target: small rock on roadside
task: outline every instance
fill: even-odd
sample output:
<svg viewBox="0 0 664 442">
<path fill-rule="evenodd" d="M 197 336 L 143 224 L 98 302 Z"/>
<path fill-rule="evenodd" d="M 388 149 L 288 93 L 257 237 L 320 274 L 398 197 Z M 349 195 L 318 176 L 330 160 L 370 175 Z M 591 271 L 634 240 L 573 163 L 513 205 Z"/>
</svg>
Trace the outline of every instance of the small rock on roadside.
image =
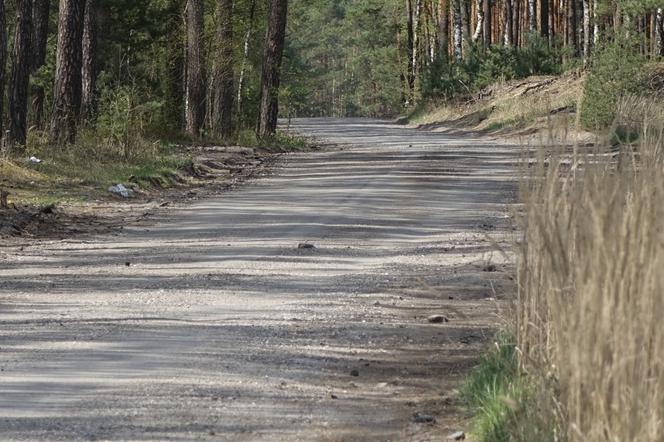
<svg viewBox="0 0 664 442">
<path fill-rule="evenodd" d="M 463 431 L 457 431 L 457 432 L 450 434 L 447 438 L 448 441 L 455 441 L 464 440 L 466 439 L 465 434 Z"/>
<path fill-rule="evenodd" d="M 416 423 L 429 423 L 431 424 L 436 423 L 436 419 L 433 416 L 418 412 L 415 412 L 413 416 L 413 421 Z"/>
<path fill-rule="evenodd" d="M 437 324 L 441 323 L 445 323 L 449 322 L 449 318 L 443 315 L 432 315 L 427 318 L 428 323 L 437 323 Z"/>
<path fill-rule="evenodd" d="M 351 369 L 350 375 L 354 377 L 358 377 L 359 375 L 359 371 L 355 369 L 353 369 L 352 371 Z"/>
</svg>

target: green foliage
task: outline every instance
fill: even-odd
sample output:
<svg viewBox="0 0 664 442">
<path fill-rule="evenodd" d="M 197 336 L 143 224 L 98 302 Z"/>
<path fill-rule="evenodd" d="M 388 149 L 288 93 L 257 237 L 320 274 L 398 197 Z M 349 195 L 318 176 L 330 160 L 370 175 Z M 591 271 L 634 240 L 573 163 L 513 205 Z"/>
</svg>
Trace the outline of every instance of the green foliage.
<svg viewBox="0 0 664 442">
<path fill-rule="evenodd" d="M 613 123 L 619 101 L 626 96 L 639 93 L 645 89 L 645 75 L 642 67 L 647 59 L 640 55 L 633 42 L 620 39 L 614 42 L 608 43 L 598 48 L 593 59 L 589 74 L 585 83 L 581 114 L 581 122 L 587 129 L 600 129 L 608 127 Z"/>
<path fill-rule="evenodd" d="M 522 441 L 522 442 L 541 441 L 556 441 L 555 417 L 552 398 L 542 397 L 542 391 L 534 381 L 519 371 L 515 344 L 505 335 L 500 335 L 495 343 L 483 355 L 478 366 L 473 372 L 464 387 L 463 394 L 475 415 L 473 432 L 478 441 L 495 442 Z M 551 408 L 545 407 L 551 404 Z"/>
<path fill-rule="evenodd" d="M 423 81 L 423 97 L 428 98 L 434 98 L 441 97 L 445 99 L 450 99 L 460 95 L 468 95 L 497 81 L 504 81 L 521 78 L 533 75 L 553 75 L 561 73 L 562 68 L 560 51 L 550 47 L 545 40 L 536 35 L 531 35 L 527 40 L 526 46 L 522 48 L 516 47 L 492 46 L 486 49 L 476 46 L 469 48 L 469 52 L 462 62 L 453 61 L 445 57 L 440 57 L 430 65 Z"/>
<path fill-rule="evenodd" d="M 137 87 L 124 86 L 115 88 L 107 88 L 102 92 L 99 102 L 99 110 L 96 122 L 94 126 L 94 135 L 97 140 L 97 149 L 104 149 L 108 155 L 118 155 L 125 159 L 131 158 L 145 153 L 141 147 L 147 143 L 146 136 L 150 131 L 155 129 L 157 123 L 164 123 L 160 118 L 163 107 L 163 103 L 142 96 Z"/>
<path fill-rule="evenodd" d="M 401 76 L 404 69 L 402 49 L 394 37 L 401 32 L 404 17 L 401 3 L 394 0 L 336 0 L 322 2 L 318 0 L 305 0 L 293 6 L 289 19 L 289 30 L 283 72 L 284 99 L 282 116 L 391 116 L 400 112 L 403 102 L 403 87 Z"/>
</svg>

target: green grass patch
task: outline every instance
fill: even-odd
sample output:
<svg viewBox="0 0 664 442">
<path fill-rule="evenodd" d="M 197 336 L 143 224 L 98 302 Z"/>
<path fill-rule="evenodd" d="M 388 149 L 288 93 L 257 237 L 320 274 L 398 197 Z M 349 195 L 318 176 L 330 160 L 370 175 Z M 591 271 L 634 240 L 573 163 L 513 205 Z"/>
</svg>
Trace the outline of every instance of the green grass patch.
<svg viewBox="0 0 664 442">
<path fill-rule="evenodd" d="M 556 440 L 554 405 L 552 400 L 543 385 L 519 370 L 517 353 L 513 340 L 502 333 L 482 356 L 480 362 L 464 386 L 463 394 L 469 406 L 475 415 L 472 432 L 476 440 L 490 442 L 521 441 L 525 442 L 538 441 L 544 442 Z"/>
</svg>

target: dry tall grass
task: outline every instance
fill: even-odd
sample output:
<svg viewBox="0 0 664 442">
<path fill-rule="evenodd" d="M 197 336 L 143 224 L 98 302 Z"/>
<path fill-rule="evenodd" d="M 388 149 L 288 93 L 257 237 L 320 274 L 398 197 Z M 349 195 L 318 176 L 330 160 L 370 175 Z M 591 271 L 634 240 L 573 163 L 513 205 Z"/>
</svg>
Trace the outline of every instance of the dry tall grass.
<svg viewBox="0 0 664 442">
<path fill-rule="evenodd" d="M 524 231 L 518 273 L 519 287 L 515 313 L 518 344 L 525 369 L 545 379 L 558 406 L 552 411 L 563 439 L 575 441 L 664 441 L 664 149 L 664 110 L 655 103 L 631 100 L 624 103 L 614 131 L 624 138 L 639 138 L 627 148 L 583 153 L 558 152 L 539 159 L 534 175 L 524 186 L 523 198 L 527 208 L 522 218 Z"/>
</svg>

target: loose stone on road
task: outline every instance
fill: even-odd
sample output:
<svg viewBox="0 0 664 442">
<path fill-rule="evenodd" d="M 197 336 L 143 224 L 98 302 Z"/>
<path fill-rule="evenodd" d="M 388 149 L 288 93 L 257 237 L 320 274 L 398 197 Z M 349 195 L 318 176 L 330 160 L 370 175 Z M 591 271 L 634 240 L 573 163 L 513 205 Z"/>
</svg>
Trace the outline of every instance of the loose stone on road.
<svg viewBox="0 0 664 442">
<path fill-rule="evenodd" d="M 170 208 L 150 225 L 125 229 L 122 234 L 5 247 L 0 266 L 0 429 L 1 440 L 419 440 L 430 437 L 441 440 L 468 426 L 458 389 L 498 321 L 499 298 L 511 285 L 503 255 L 495 251 L 496 243 L 507 250 L 511 228 L 505 213 L 514 196 L 513 168 L 519 150 L 478 137 L 420 131 L 376 120 L 295 120 L 291 129 L 344 147 L 288 155 L 274 173 L 219 197 Z"/>
</svg>

